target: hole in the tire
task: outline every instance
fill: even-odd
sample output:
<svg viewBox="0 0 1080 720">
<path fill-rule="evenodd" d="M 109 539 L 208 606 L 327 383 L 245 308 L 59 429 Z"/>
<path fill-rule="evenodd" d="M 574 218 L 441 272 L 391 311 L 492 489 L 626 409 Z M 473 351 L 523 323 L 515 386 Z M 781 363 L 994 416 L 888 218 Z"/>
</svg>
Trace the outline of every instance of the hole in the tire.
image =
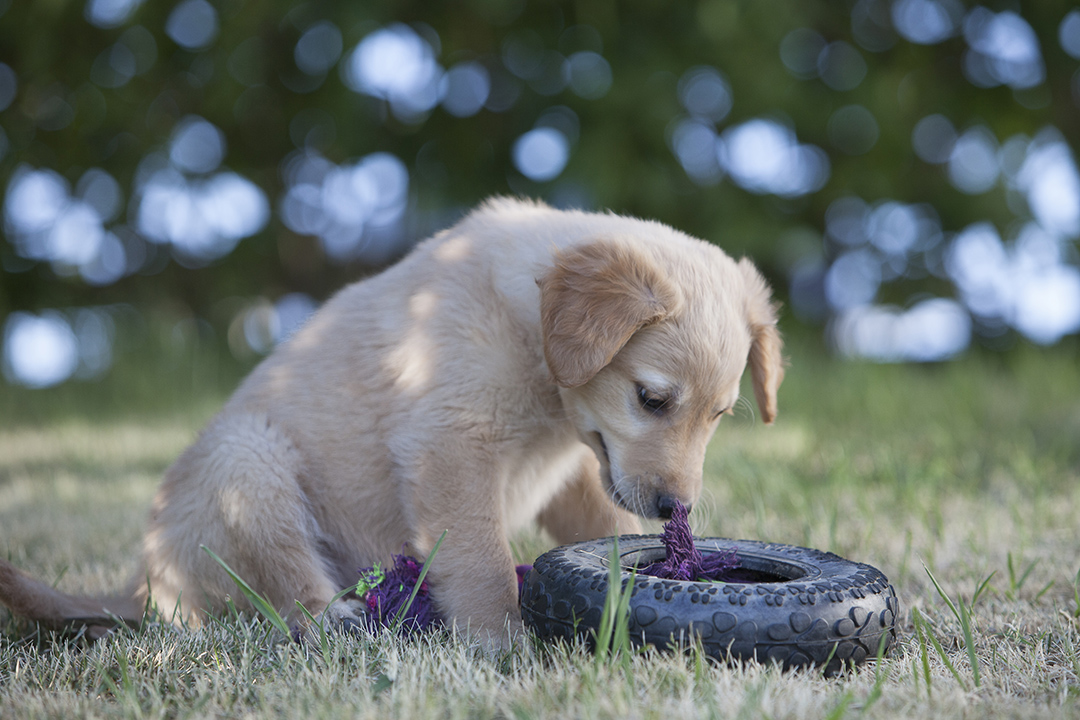
<svg viewBox="0 0 1080 720">
<path fill-rule="evenodd" d="M 770 583 L 782 583 L 794 581 L 805 577 L 806 571 L 799 566 L 771 558 L 759 556 L 752 553 L 737 552 L 739 566 L 725 573 L 723 582 L 745 584 Z M 627 571 L 644 568 L 659 560 L 663 560 L 667 551 L 661 546 L 623 553 L 621 557 L 621 565 Z M 705 554 L 710 553 L 705 548 L 698 548 Z"/>
</svg>

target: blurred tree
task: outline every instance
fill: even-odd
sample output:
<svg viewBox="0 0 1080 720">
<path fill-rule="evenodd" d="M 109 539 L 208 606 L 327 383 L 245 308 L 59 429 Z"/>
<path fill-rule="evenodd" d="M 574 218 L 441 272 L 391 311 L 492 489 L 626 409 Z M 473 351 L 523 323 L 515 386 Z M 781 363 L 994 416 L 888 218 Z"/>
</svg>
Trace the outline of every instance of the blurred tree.
<svg viewBox="0 0 1080 720">
<path fill-rule="evenodd" d="M 540 196 L 557 205 L 603 208 L 655 218 L 755 258 L 804 321 L 834 320 L 830 331 L 841 351 L 888 360 L 945 358 L 964 348 L 972 335 L 992 343 L 1020 332 L 1041 343 L 1080 331 L 1080 187 L 1072 148 L 1080 141 L 1080 11 L 1063 0 L 1027 5 L 965 6 L 958 0 L 591 2 L 460 0 L 451 3 L 199 0 L 149 4 L 138 0 L 0 1 L 0 178 L 5 191 L 0 302 L 10 346 L 14 320 L 47 309 L 127 303 L 142 308 L 171 306 L 223 329 L 280 297 L 323 299 L 346 281 L 381 267 L 488 195 L 510 193 Z M 264 341 L 245 340 L 261 352 L 282 334 L 281 306 L 262 313 Z"/>
</svg>

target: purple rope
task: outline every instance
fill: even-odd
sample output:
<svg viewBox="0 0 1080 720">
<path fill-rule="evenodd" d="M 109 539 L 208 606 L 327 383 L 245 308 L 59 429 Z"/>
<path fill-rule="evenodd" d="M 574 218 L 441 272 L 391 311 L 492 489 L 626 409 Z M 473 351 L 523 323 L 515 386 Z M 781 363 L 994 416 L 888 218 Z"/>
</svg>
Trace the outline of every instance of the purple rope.
<svg viewBox="0 0 1080 720">
<path fill-rule="evenodd" d="M 638 570 L 639 574 L 647 575 L 665 579 L 688 581 L 736 581 L 732 573 L 738 569 L 740 565 L 735 550 L 721 551 L 703 554 L 696 547 L 691 529 L 688 522 L 688 511 L 681 503 L 677 502 L 670 519 L 665 525 L 660 537 L 665 546 L 666 556 L 664 560 L 656 562 Z"/>
</svg>

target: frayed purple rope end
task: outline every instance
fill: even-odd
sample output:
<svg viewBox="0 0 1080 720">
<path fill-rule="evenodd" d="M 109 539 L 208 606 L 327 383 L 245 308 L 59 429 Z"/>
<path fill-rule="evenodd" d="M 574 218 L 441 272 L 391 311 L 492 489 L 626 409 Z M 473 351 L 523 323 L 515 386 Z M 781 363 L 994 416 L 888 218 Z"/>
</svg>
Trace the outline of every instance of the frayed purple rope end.
<svg viewBox="0 0 1080 720">
<path fill-rule="evenodd" d="M 740 565 L 735 550 L 702 554 L 696 547 L 691 529 L 688 522 L 688 510 L 680 503 L 676 502 L 670 519 L 665 525 L 660 537 L 665 546 L 666 556 L 664 560 L 653 563 L 639 570 L 639 574 L 674 580 L 691 581 L 735 581 L 732 572 L 738 569 Z"/>
<path fill-rule="evenodd" d="M 395 555 L 393 567 L 383 573 L 375 567 L 361 569 L 361 584 L 367 588 L 362 597 L 367 607 L 369 623 L 372 627 L 392 627 L 414 591 L 423 566 L 414 557 L 403 555 Z M 430 589 L 426 580 L 421 583 L 411 604 L 400 618 L 400 629 L 406 633 L 426 629 L 441 622 L 430 596 Z"/>
</svg>

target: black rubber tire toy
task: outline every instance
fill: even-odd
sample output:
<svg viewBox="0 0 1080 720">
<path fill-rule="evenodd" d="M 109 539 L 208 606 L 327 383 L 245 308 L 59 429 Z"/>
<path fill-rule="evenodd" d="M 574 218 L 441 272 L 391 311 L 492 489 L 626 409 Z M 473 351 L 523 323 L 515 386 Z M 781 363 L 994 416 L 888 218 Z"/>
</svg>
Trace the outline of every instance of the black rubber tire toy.
<svg viewBox="0 0 1080 720">
<path fill-rule="evenodd" d="M 697 636 L 708 655 L 719 660 L 778 662 L 786 669 L 819 665 L 830 675 L 877 655 L 881 642 L 886 652 L 896 639 L 895 625 L 900 607 L 894 589 L 878 569 L 822 551 L 794 546 L 718 538 L 695 538 L 696 546 L 704 553 L 735 549 L 740 563 L 739 582 L 692 582 L 667 580 L 641 575 L 635 577 L 630 601 L 629 630 L 633 645 L 670 649 Z M 522 585 L 521 606 L 523 620 L 542 640 L 581 638 L 592 646 L 607 594 L 613 539 L 608 538 L 559 547 L 539 557 Z M 643 567 L 666 556 L 659 536 L 621 536 L 618 543 L 624 589 L 631 580 L 631 568 Z"/>
</svg>

